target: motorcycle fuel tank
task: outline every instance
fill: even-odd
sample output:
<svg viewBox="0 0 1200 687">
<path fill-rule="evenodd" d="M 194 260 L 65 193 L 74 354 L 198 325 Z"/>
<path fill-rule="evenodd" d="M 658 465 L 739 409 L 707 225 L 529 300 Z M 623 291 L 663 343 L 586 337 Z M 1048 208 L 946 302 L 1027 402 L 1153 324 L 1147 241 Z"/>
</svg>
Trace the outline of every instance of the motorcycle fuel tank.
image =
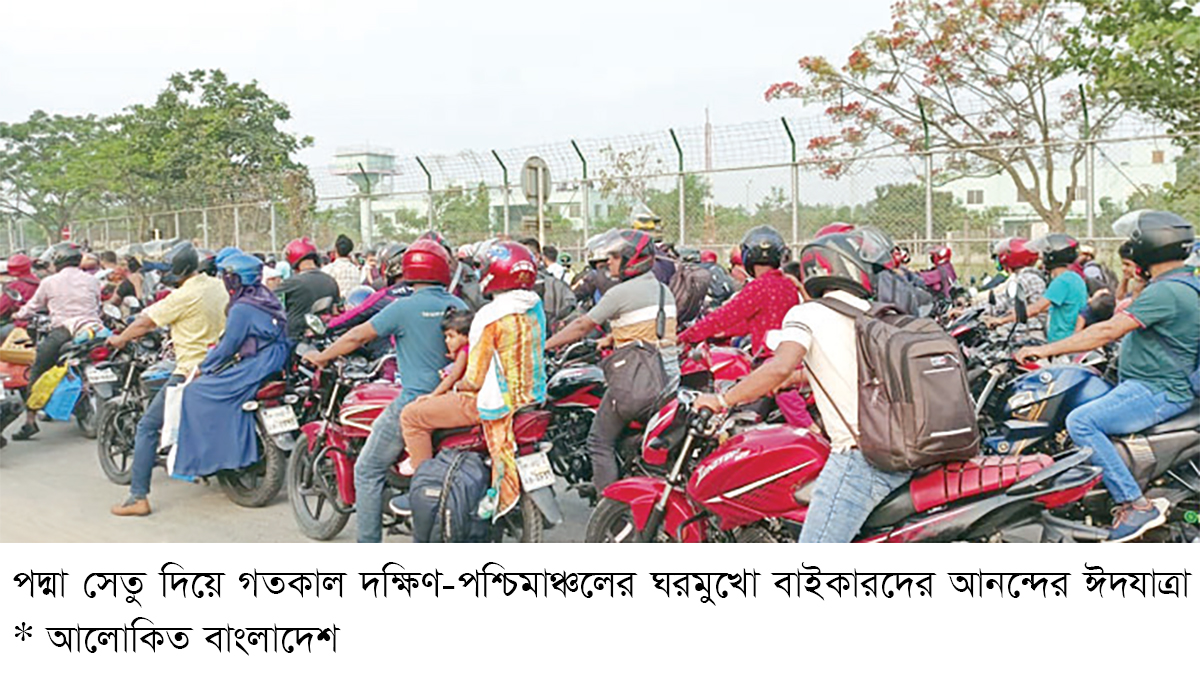
<svg viewBox="0 0 1200 687">
<path fill-rule="evenodd" d="M 827 460 L 830 448 L 828 442 L 818 434 L 799 428 L 780 426 L 749 431 L 732 438 L 699 463 L 689 479 L 687 490 L 690 496 L 720 518 L 720 528 L 726 530 L 766 518 L 801 518 L 805 508 L 796 498 L 796 492 L 816 478 Z"/>
<path fill-rule="evenodd" d="M 1023 421 L 1048 423 L 1052 426 L 1061 427 L 1067 413 L 1074 408 L 1100 398 L 1113 388 L 1090 368 L 1077 365 L 1049 365 L 1023 375 L 1013 381 L 1005 410 L 1010 418 Z"/>
<path fill-rule="evenodd" d="M 348 437 L 362 438 L 369 435 L 374 421 L 389 404 L 400 396 L 402 390 L 399 386 L 382 383 L 372 383 L 358 386 L 347 394 L 340 408 L 339 421 Z"/>
<path fill-rule="evenodd" d="M 552 401 L 563 401 L 570 403 L 569 397 L 580 392 L 587 394 L 589 389 L 594 388 L 598 390 L 602 388 L 604 380 L 603 372 L 598 366 L 588 365 L 562 369 L 550 378 L 547 384 L 547 397 Z M 599 397 L 602 393 L 598 391 L 592 395 Z M 588 405 L 581 400 L 579 405 Z"/>
</svg>

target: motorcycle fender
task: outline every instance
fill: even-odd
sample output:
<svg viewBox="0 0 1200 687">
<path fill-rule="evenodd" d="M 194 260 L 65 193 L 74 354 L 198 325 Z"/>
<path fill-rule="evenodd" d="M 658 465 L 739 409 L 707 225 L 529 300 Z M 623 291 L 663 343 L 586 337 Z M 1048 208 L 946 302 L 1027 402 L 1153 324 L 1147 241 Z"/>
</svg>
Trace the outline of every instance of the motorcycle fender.
<svg viewBox="0 0 1200 687">
<path fill-rule="evenodd" d="M 644 529 L 651 513 L 666 484 L 662 479 L 647 477 L 636 477 L 621 480 L 612 484 L 603 491 L 604 497 L 626 504 L 630 507 L 635 526 L 640 530 Z M 702 520 L 692 520 L 679 535 L 680 525 L 696 516 L 698 512 L 680 491 L 672 490 L 667 502 L 663 528 L 674 537 L 679 537 L 684 543 L 694 543 L 707 541 L 706 526 Z"/>
<path fill-rule="evenodd" d="M 348 444 L 336 425 L 327 427 L 325 421 L 315 421 L 303 425 L 299 431 L 306 438 L 308 450 L 312 452 L 316 452 L 318 444 L 323 438 L 329 447 L 344 452 Z M 299 442 L 294 440 L 293 446 Z"/>
<path fill-rule="evenodd" d="M 310 452 L 315 451 L 316 444 L 322 433 L 322 422 L 311 422 L 304 425 L 300 428 L 300 432 L 305 438 L 307 442 L 307 447 Z"/>
<path fill-rule="evenodd" d="M 297 433 L 293 432 L 287 432 L 270 436 L 272 442 L 280 449 L 290 454 L 299 443 Z"/>
<path fill-rule="evenodd" d="M 551 485 L 531 491 L 525 492 L 525 496 L 532 498 L 534 502 L 538 507 L 547 523 L 551 527 L 557 526 L 563 522 L 564 518 Z"/>
</svg>

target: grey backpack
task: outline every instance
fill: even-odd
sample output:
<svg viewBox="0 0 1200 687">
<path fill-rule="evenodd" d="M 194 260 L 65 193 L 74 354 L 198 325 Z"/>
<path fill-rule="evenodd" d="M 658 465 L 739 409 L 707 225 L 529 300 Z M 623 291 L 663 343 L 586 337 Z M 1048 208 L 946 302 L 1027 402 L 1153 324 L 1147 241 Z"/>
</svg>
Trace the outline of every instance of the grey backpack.
<svg viewBox="0 0 1200 687">
<path fill-rule="evenodd" d="M 956 341 L 933 320 L 905 315 L 891 304 L 876 304 L 867 312 L 831 298 L 820 298 L 819 302 L 839 313 L 855 319 L 858 379 L 858 416 L 859 434 L 854 437 L 865 458 L 877 468 L 887 471 L 913 470 L 939 463 L 965 460 L 978 455 L 980 439 L 963 360 Z M 837 412 L 847 426 L 851 426 L 838 408 Z M 819 387 L 821 382 L 809 374 Z"/>
</svg>

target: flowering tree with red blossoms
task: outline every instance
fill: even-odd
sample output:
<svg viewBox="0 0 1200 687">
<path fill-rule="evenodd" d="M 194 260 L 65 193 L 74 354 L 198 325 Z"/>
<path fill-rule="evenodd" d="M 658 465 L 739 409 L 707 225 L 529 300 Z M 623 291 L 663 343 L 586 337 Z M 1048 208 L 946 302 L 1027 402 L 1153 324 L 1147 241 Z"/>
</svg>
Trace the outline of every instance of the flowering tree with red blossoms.
<svg viewBox="0 0 1200 687">
<path fill-rule="evenodd" d="M 1065 190 L 1077 188 L 1081 164 L 1086 154 L 1083 108 L 1078 95 L 1079 75 L 1070 70 L 1062 49 L 1070 20 L 1064 13 L 1067 3 L 1032 0 L 901 0 L 892 7 L 892 27 L 869 34 L 839 68 L 824 57 L 803 57 L 799 62 L 803 81 L 773 84 L 765 93 L 766 100 L 792 98 L 828 106 L 824 113 L 841 128 L 838 134 L 813 138 L 808 143 L 811 159 L 822 164 L 827 175 L 838 176 L 849 171 L 855 159 L 869 152 L 901 146 L 914 153 L 934 148 L 946 151 L 935 177 L 940 183 L 960 177 L 1005 174 L 1052 231 L 1062 231 L 1074 197 Z M 1123 110 L 1117 101 L 1088 101 L 1093 138 L 1111 126 Z"/>
</svg>

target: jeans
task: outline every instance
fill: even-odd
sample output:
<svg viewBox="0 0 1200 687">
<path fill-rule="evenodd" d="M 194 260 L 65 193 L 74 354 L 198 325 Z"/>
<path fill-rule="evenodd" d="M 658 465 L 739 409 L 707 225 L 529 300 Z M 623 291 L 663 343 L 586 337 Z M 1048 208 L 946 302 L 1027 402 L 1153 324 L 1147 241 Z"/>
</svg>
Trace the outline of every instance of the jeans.
<svg viewBox="0 0 1200 687">
<path fill-rule="evenodd" d="M 846 453 L 831 453 L 814 486 L 814 493 L 799 539 L 800 543 L 847 543 L 852 541 L 873 509 L 894 490 L 907 482 L 912 472 L 886 472 L 873 467 L 856 448 Z"/>
<path fill-rule="evenodd" d="M 134 459 L 132 469 L 130 496 L 135 499 L 141 499 L 147 497 L 150 491 L 151 476 L 156 463 L 161 431 L 164 420 L 166 388 L 183 383 L 184 377 L 173 374 L 150 402 L 137 425 L 134 448 Z"/>
<path fill-rule="evenodd" d="M 1102 479 L 1115 503 L 1128 503 L 1142 497 L 1142 491 L 1108 436 L 1135 433 L 1179 415 L 1190 407 L 1190 403 L 1177 403 L 1166 400 L 1166 392 L 1157 392 L 1141 382 L 1129 380 L 1121 383 L 1103 397 L 1073 410 L 1066 419 L 1066 428 L 1074 443 L 1078 446 L 1092 449 L 1091 463 L 1102 468 Z"/>
<path fill-rule="evenodd" d="M 372 425 L 371 432 L 355 462 L 354 477 L 356 496 L 356 514 L 357 542 L 362 543 L 382 543 L 382 510 L 388 472 L 404 449 L 400 423 L 400 414 L 404 407 L 417 397 L 417 393 L 411 393 L 406 390 L 381 413 Z"/>
</svg>

